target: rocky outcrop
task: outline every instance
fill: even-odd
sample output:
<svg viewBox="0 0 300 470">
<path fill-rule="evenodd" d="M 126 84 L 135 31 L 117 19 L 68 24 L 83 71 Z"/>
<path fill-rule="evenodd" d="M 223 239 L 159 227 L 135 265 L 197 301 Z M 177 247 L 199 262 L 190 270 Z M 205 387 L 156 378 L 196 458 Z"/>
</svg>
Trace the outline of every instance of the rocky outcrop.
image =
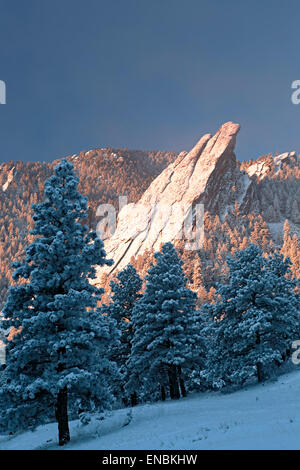
<svg viewBox="0 0 300 470">
<path fill-rule="evenodd" d="M 13 180 L 15 167 L 13 167 L 8 173 L 6 182 L 3 184 L 2 189 L 4 193 L 7 189 L 9 185 Z"/>
<path fill-rule="evenodd" d="M 300 187 L 299 183 L 300 165 L 300 159 L 295 151 L 273 156 L 270 154 L 259 158 L 258 161 L 249 166 L 246 171 L 251 179 L 251 190 L 245 200 L 245 204 L 242 208 L 243 212 L 248 214 L 254 212 L 260 212 L 271 229 L 270 224 L 284 223 L 285 219 L 289 219 L 290 223 L 300 226 Z M 296 227 L 293 231 L 298 232 L 300 227 Z"/>
<path fill-rule="evenodd" d="M 234 152 L 236 139 L 240 126 L 232 122 L 226 122 L 215 135 L 205 134 L 188 153 L 182 152 L 175 161 L 166 168 L 151 184 L 137 204 L 130 204 L 124 207 L 119 213 L 116 230 L 112 237 L 106 240 L 105 248 L 109 257 L 114 259 L 114 264 L 108 271 L 120 270 L 129 263 L 132 256 L 136 256 L 148 250 L 159 250 L 161 243 L 168 241 L 176 241 L 186 230 L 187 218 L 192 216 L 196 204 L 204 204 L 204 209 L 212 213 L 224 214 L 230 205 L 237 201 L 242 204 L 251 182 L 247 174 L 240 171 Z M 193 230 L 197 229 L 194 222 Z"/>
<path fill-rule="evenodd" d="M 277 173 L 281 170 L 283 165 L 294 166 L 298 161 L 298 157 L 295 151 L 290 152 L 286 152 L 282 154 L 278 155 L 274 157 L 268 157 L 264 159 L 260 159 L 260 161 L 256 162 L 249 167 L 248 166 L 247 172 L 250 177 L 256 176 L 260 181 L 269 176 L 272 176 Z"/>
</svg>

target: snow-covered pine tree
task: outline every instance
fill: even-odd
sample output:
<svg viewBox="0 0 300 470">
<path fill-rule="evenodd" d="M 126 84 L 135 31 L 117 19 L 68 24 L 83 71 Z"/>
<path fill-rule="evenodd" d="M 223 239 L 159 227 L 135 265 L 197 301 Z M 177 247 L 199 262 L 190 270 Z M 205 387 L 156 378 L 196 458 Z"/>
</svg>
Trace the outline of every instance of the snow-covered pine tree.
<svg viewBox="0 0 300 470">
<path fill-rule="evenodd" d="M 10 287 L 9 296 L 3 311 L 8 327 L 14 328 L 17 332 L 7 346 L 6 384 L 0 389 L 1 426 L 10 432 L 35 426 L 56 417 L 59 433 L 59 444 L 64 445 L 70 438 L 68 423 L 68 399 L 80 398 L 82 410 L 93 403 L 101 403 L 105 407 L 110 399 L 107 376 L 114 373 L 114 368 L 105 355 L 109 343 L 117 337 L 112 320 L 100 317 L 95 308 L 103 290 L 89 284 L 89 278 L 95 278 L 95 265 L 113 264 L 111 260 L 107 260 L 102 241 L 82 223 L 87 216 L 87 199 L 78 193 L 77 188 L 79 181 L 74 173 L 72 164 L 63 159 L 55 169 L 55 173 L 45 183 L 45 201 L 33 206 L 34 234 L 35 240 L 26 249 L 25 262 L 15 264 L 14 280 L 24 279 L 23 283 Z"/>
<path fill-rule="evenodd" d="M 162 399 L 164 399 L 168 389 L 171 398 L 178 398 L 186 394 L 185 379 L 192 370 L 202 365 L 202 347 L 203 343 L 199 334 L 199 327 L 195 310 L 196 294 L 186 287 L 186 279 L 182 270 L 182 263 L 172 243 L 168 242 L 163 245 L 160 252 L 155 253 L 156 264 L 152 264 L 146 276 L 146 285 L 144 294 L 134 306 L 132 316 L 133 335 L 131 355 L 128 364 L 130 375 L 128 386 L 129 390 L 139 390 L 141 398 L 152 396 L 160 390 Z"/>
<path fill-rule="evenodd" d="M 111 359 L 118 365 L 121 375 L 121 383 L 119 384 L 120 390 L 123 395 L 123 399 L 127 404 L 127 398 L 124 394 L 124 389 L 123 384 L 127 382 L 127 378 L 128 372 L 126 363 L 130 356 L 133 333 L 131 320 L 133 307 L 141 295 L 139 293 L 141 290 L 143 282 L 136 270 L 130 263 L 121 271 L 117 274 L 116 279 L 110 282 L 111 292 L 111 302 L 101 307 L 102 314 L 106 315 L 116 320 L 118 328 L 121 334 L 120 344 L 116 345 L 112 342 L 110 349 Z M 136 393 L 131 393 L 131 405 L 136 404 Z"/>
<path fill-rule="evenodd" d="M 299 313 L 299 298 L 294 292 L 296 281 L 287 278 L 290 268 L 290 261 L 277 253 L 265 259 L 260 248 L 255 245 L 251 245 L 247 248 L 235 253 L 234 257 L 228 257 L 229 275 L 229 281 L 227 285 L 219 286 L 217 292 L 221 299 L 214 305 L 204 305 L 202 313 L 208 322 L 205 331 L 210 347 L 206 369 L 203 375 L 213 386 L 219 388 L 225 385 L 234 386 L 241 386 L 249 379 L 256 376 L 258 381 L 266 379 L 274 369 L 281 365 L 287 358 L 293 340 L 299 337 L 300 330 Z"/>
</svg>

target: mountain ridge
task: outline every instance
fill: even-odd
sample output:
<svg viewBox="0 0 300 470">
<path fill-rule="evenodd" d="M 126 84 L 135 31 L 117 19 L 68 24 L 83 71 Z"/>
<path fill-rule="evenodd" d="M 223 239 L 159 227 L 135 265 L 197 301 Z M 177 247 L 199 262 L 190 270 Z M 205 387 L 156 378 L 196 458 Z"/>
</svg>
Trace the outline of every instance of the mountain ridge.
<svg viewBox="0 0 300 470">
<path fill-rule="evenodd" d="M 264 155 L 255 160 L 239 162 L 235 154 L 235 145 L 240 126 L 228 121 L 213 135 L 205 133 L 189 152 L 169 152 L 117 149 L 111 147 L 94 149 L 66 157 L 73 162 L 80 179 L 79 190 L 89 198 L 89 213 L 86 222 L 90 228 L 96 229 L 98 221 L 96 210 L 99 204 L 113 204 L 120 221 L 118 196 L 127 195 L 129 205 L 140 202 L 148 204 L 160 201 L 173 204 L 181 198 L 188 204 L 203 203 L 205 210 L 205 241 L 200 268 L 206 271 L 211 262 L 215 271 L 224 263 L 226 253 L 243 246 L 247 240 L 257 241 L 265 247 L 273 243 L 279 251 L 283 245 L 283 223 L 288 218 L 290 225 L 290 240 L 294 234 L 300 234 L 300 171 L 299 156 L 294 152 L 277 155 Z M 43 183 L 52 173 L 54 163 L 11 161 L 0 164 L 0 305 L 5 301 L 8 287 L 12 282 L 10 262 L 24 258 L 24 247 L 32 241 L 29 231 L 32 227 L 31 204 L 43 199 Z M 154 249 L 159 249 L 160 240 L 153 244 L 150 237 L 141 249 L 133 243 L 126 257 L 126 263 Z M 188 253 L 183 253 L 183 257 L 189 258 L 187 271 L 193 270 L 197 263 Z M 292 254 L 295 261 L 298 257 L 298 242 L 294 241 Z M 207 289 L 216 281 L 215 275 L 208 281 L 203 282 Z M 148 263 L 140 259 L 141 270 L 145 269 Z M 114 266 L 121 267 L 118 254 Z M 267 168 L 262 177 L 260 168 Z M 209 226 L 218 228 L 210 230 Z"/>
<path fill-rule="evenodd" d="M 175 242 L 178 238 L 178 233 L 183 232 L 186 218 L 186 214 L 175 213 L 178 203 L 182 203 L 186 208 L 200 203 L 204 205 L 204 210 L 213 215 L 217 215 L 223 220 L 228 210 L 238 203 L 241 212 L 246 214 L 253 211 L 261 212 L 265 211 L 264 199 L 260 197 L 259 184 L 264 185 L 263 181 L 267 175 L 262 178 L 258 171 L 253 171 L 254 164 L 245 170 L 241 168 L 234 152 L 237 136 L 241 126 L 230 121 L 223 124 L 215 134 L 205 134 L 188 153 L 180 154 L 174 162 L 170 164 L 155 178 L 139 200 L 137 205 L 129 205 L 119 213 L 116 230 L 114 234 L 105 241 L 105 248 L 109 257 L 114 258 L 115 264 L 106 270 L 111 273 L 126 266 L 131 260 L 147 251 L 157 251 L 162 243 L 169 241 Z M 293 151 L 273 158 L 273 162 L 276 169 L 275 178 L 283 165 L 292 162 L 300 169 L 299 158 Z M 268 205 L 268 210 L 266 222 L 280 222 L 282 218 L 279 214 L 279 201 L 275 199 L 276 207 Z M 136 229 L 136 215 L 139 204 L 144 210 L 144 217 L 148 220 Z M 268 174 L 272 175 L 272 165 L 269 157 L 268 164 Z M 159 212 L 158 206 L 163 206 L 166 218 Z M 99 278 L 104 270 L 99 270 Z M 298 190 L 298 199 L 300 203 L 300 194 Z M 176 222 L 171 220 L 176 216 Z M 298 223 L 296 218 L 293 223 Z"/>
</svg>

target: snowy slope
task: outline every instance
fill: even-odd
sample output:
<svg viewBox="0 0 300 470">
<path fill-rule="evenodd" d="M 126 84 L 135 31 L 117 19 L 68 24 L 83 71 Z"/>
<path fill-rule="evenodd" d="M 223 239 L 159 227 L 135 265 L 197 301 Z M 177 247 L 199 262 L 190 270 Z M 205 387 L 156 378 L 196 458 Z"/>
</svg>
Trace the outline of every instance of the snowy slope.
<svg viewBox="0 0 300 470">
<path fill-rule="evenodd" d="M 131 418 L 126 409 L 114 411 L 104 420 L 97 420 L 95 416 L 89 425 L 84 426 L 77 421 L 71 423 L 71 442 L 64 449 L 120 449 L 124 450 L 143 449 L 286 449 L 300 449 L 300 403 L 299 399 L 300 383 L 300 370 L 281 377 L 275 382 L 255 386 L 230 394 L 211 393 L 199 394 L 178 401 L 139 406 L 133 409 Z M 56 423 L 38 428 L 35 432 L 28 432 L 12 438 L 0 437 L 0 449 L 55 449 L 57 436 Z"/>
</svg>

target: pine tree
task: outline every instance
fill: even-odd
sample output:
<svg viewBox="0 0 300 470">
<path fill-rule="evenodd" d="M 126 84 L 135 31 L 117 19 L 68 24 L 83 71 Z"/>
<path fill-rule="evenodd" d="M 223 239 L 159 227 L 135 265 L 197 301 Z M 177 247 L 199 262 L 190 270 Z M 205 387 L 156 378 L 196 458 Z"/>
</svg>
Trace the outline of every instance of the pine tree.
<svg viewBox="0 0 300 470">
<path fill-rule="evenodd" d="M 171 243 L 165 243 L 160 252 L 155 253 L 156 264 L 152 264 L 146 276 L 146 285 L 144 294 L 134 306 L 132 316 L 133 332 L 132 349 L 128 365 L 131 373 L 128 385 L 129 389 L 139 389 L 140 396 L 147 397 L 160 393 L 163 400 L 168 388 L 171 399 L 186 395 L 185 379 L 194 368 L 201 367 L 202 363 L 202 343 L 199 333 L 199 327 L 195 311 L 196 293 L 185 287 L 186 279 L 182 270 L 182 262 L 178 256 L 175 249 Z"/>
<path fill-rule="evenodd" d="M 111 291 L 111 303 L 101 306 L 101 312 L 116 320 L 118 328 L 121 334 L 120 342 L 117 346 L 111 345 L 110 349 L 111 359 L 116 362 L 122 375 L 121 392 L 124 396 L 124 389 L 122 383 L 127 381 L 128 372 L 126 364 L 129 358 L 131 351 L 133 333 L 132 324 L 132 311 L 135 304 L 141 295 L 139 294 L 143 283 L 136 270 L 130 263 L 121 271 L 116 275 L 116 281 L 112 280 L 110 283 Z M 136 404 L 136 393 L 131 393 L 131 405 Z M 127 403 L 127 396 L 122 399 Z"/>
<path fill-rule="evenodd" d="M 288 219 L 286 219 L 283 229 L 283 244 L 281 250 L 281 252 L 285 258 L 287 257 L 292 261 L 291 273 L 292 277 L 300 278 L 300 251 L 299 240 L 297 234 L 291 235 L 291 228 Z"/>
<path fill-rule="evenodd" d="M 63 159 L 55 169 L 55 173 L 45 182 L 44 201 L 33 206 L 34 216 L 33 243 L 26 248 L 25 263 L 15 263 L 14 281 L 25 279 L 25 283 L 10 287 L 9 296 L 3 311 L 8 326 L 18 331 L 7 345 L 6 383 L 0 390 L 1 426 L 10 431 L 14 431 L 38 425 L 56 417 L 59 433 L 59 444 L 63 445 L 70 440 L 68 421 L 68 400 L 72 400 L 73 405 L 78 398 L 81 410 L 93 405 L 107 406 L 110 400 L 108 383 L 109 375 L 114 373 L 114 368 L 105 355 L 108 344 L 115 338 L 116 333 L 113 321 L 100 316 L 95 307 L 103 291 L 89 284 L 89 279 L 95 277 L 95 265 L 113 264 L 111 260 L 107 260 L 102 241 L 81 222 L 87 217 L 87 200 L 77 192 L 78 180 L 73 171 L 73 164 Z"/>
<path fill-rule="evenodd" d="M 229 283 L 218 288 L 217 293 L 222 298 L 214 305 L 205 305 L 202 312 L 206 316 L 207 326 L 205 330 L 210 347 L 210 352 L 206 372 L 202 375 L 217 388 L 226 385 L 242 385 L 250 378 L 256 376 L 258 382 L 268 378 L 272 371 L 283 363 L 289 355 L 292 341 L 299 336 L 300 329 L 299 314 L 299 299 L 294 290 L 297 282 L 286 278 L 290 270 L 290 261 L 277 253 L 265 259 L 260 248 L 254 244 L 228 258 L 229 274 Z"/>
</svg>

